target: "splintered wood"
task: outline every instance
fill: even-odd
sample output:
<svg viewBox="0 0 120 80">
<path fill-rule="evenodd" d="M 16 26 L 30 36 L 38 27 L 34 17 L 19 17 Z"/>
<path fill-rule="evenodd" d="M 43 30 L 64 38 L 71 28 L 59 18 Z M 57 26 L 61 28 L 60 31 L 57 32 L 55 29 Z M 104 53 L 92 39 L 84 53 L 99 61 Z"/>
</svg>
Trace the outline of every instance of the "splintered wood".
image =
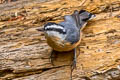
<svg viewBox="0 0 120 80">
<path fill-rule="evenodd" d="M 54 67 L 49 61 L 51 49 L 47 44 L 43 32 L 39 32 L 35 30 L 39 27 L 43 27 L 44 23 L 49 22 L 58 22 L 63 21 L 63 16 L 66 15 L 72 14 L 74 10 L 86 9 L 87 10 L 91 12 L 96 14 L 96 18 L 90 21 L 89 21 L 87 25 L 83 31 L 83 35 L 82 40 L 79 47 L 78 48 L 77 52 L 79 56 L 77 58 L 77 68 L 73 73 L 73 80 L 83 79 L 98 80 L 112 80 L 116 79 L 119 80 L 120 78 L 120 56 L 119 58 L 120 52 L 120 1 L 118 0 L 112 0 L 109 2 L 110 0 L 18 0 L 18 1 L 2 4 L 0 6 L 0 13 L 1 11 L 0 18 L 0 80 L 8 80 L 6 79 L 15 80 L 54 80 L 54 79 L 59 80 L 69 80 L 70 78 L 70 66 L 72 59 L 73 55 L 72 52 L 61 53 L 61 54 L 57 53 L 55 54 L 54 63 Z"/>
</svg>

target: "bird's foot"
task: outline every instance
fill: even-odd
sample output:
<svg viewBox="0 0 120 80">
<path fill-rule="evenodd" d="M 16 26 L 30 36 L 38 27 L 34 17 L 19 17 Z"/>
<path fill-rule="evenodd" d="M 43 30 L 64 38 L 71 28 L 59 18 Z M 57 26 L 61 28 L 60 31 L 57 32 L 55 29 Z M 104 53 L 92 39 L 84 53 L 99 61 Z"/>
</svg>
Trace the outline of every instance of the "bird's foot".
<svg viewBox="0 0 120 80">
<path fill-rule="evenodd" d="M 76 59 L 73 59 L 71 67 L 72 71 L 75 69 L 77 69 L 76 64 Z"/>
<path fill-rule="evenodd" d="M 74 55 L 73 60 L 71 66 L 71 76 L 70 80 L 72 80 L 72 73 L 74 69 L 77 69 L 76 64 L 76 49 L 74 49 Z"/>
<path fill-rule="evenodd" d="M 54 51 L 52 49 L 50 57 L 50 62 L 54 67 L 54 62 L 53 64 L 54 58 Z"/>
</svg>

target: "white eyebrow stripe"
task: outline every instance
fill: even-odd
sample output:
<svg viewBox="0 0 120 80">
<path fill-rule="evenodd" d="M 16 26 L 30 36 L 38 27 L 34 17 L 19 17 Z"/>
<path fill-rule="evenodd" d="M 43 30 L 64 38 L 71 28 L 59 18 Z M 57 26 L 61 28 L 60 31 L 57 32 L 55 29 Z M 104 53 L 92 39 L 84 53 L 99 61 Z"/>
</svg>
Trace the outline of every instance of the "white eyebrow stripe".
<svg viewBox="0 0 120 80">
<path fill-rule="evenodd" d="M 60 29 L 64 30 L 65 29 L 61 26 L 57 25 L 53 25 L 45 27 L 45 29 L 52 28 Z"/>
</svg>

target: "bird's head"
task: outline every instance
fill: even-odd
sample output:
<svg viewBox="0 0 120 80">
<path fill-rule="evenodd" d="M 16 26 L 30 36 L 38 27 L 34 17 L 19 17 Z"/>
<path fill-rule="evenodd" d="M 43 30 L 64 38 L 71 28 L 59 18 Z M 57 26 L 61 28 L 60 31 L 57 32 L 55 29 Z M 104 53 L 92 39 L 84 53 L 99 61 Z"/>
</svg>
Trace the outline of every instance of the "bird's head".
<svg viewBox="0 0 120 80">
<path fill-rule="evenodd" d="M 64 26 L 61 25 L 53 22 L 47 22 L 49 23 L 45 24 L 43 29 L 41 30 L 42 29 L 37 29 L 38 31 L 42 31 L 43 30 L 45 34 L 46 35 L 48 36 L 46 37 L 52 37 L 50 38 L 55 37 L 62 38 L 66 33 L 66 29 L 65 31 Z"/>
<path fill-rule="evenodd" d="M 80 18 L 81 20 L 86 22 L 87 21 L 93 19 L 96 15 L 89 12 L 85 10 L 80 10 L 79 12 Z"/>
</svg>

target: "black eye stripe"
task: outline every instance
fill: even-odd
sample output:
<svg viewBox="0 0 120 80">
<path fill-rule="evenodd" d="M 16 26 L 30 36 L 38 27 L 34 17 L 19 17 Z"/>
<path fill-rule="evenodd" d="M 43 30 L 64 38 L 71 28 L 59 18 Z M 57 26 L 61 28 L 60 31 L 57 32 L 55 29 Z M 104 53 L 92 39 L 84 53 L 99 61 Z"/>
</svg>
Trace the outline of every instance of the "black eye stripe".
<svg viewBox="0 0 120 80">
<path fill-rule="evenodd" d="M 90 19 L 93 14 L 90 13 L 88 18 L 83 19 L 82 21 L 86 21 Z"/>
<path fill-rule="evenodd" d="M 49 23 L 45 24 L 44 29 L 44 31 L 47 26 L 56 25 L 60 26 L 64 28 L 65 27 L 59 24 L 57 24 L 53 22 L 47 22 Z"/>
<path fill-rule="evenodd" d="M 81 21 L 86 21 L 90 19 L 88 18 L 86 18 Z"/>
<path fill-rule="evenodd" d="M 52 28 L 48 28 L 44 31 L 54 31 L 64 34 L 66 34 L 66 31 L 62 30 L 63 29 Z"/>
<path fill-rule="evenodd" d="M 44 30 L 47 31 L 53 31 L 58 32 L 64 34 L 66 34 L 66 32 L 63 25 L 58 24 L 53 22 L 49 22 L 44 26 Z M 50 28 L 50 26 L 51 26 L 51 27 Z M 55 28 L 55 26 L 56 26 L 56 27 Z"/>
<path fill-rule="evenodd" d="M 80 10 L 79 14 L 81 14 L 82 13 L 87 11 L 85 10 Z"/>
</svg>

